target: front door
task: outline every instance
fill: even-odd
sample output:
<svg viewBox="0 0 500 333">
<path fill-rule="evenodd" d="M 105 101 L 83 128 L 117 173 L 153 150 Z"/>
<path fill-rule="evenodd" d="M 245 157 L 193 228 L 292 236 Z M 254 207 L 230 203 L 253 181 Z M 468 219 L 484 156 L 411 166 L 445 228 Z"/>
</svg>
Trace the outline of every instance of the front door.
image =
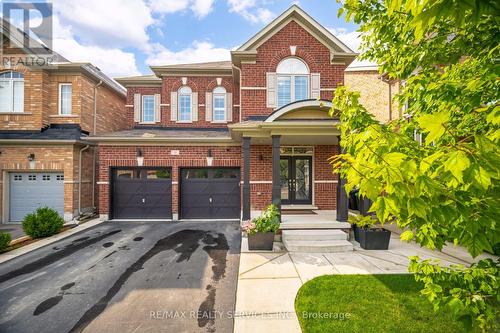
<svg viewBox="0 0 500 333">
<path fill-rule="evenodd" d="M 308 156 L 293 157 L 281 157 L 280 162 L 281 199 L 283 205 L 292 204 L 312 204 L 312 157 Z"/>
</svg>

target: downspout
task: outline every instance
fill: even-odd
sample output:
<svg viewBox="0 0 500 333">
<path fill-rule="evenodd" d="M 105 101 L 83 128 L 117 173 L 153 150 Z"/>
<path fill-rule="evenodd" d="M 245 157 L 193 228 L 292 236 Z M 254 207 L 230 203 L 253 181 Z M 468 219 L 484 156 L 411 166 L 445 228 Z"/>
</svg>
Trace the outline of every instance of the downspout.
<svg viewBox="0 0 500 333">
<path fill-rule="evenodd" d="M 392 119 L 392 86 L 391 82 L 388 82 L 389 87 L 388 85 L 389 102 L 389 121 L 393 120 Z"/>
<path fill-rule="evenodd" d="M 390 122 L 392 119 L 392 85 L 393 81 L 388 77 L 386 73 L 384 73 L 379 77 L 381 81 L 387 83 L 388 85 L 389 106 L 389 113 L 388 118 Z"/>
<path fill-rule="evenodd" d="M 94 146 L 93 153 L 92 174 L 92 206 L 94 210 L 96 207 L 95 201 L 96 171 L 96 150 Z M 96 135 L 97 117 L 97 95 L 98 87 L 102 85 L 104 81 L 100 80 L 98 84 L 94 86 L 94 100 L 93 121 L 93 135 Z"/>
<path fill-rule="evenodd" d="M 94 86 L 94 101 L 93 120 L 93 135 L 96 135 L 96 131 L 97 113 L 97 88 L 102 85 L 103 81 L 101 79 L 98 84 Z"/>
<path fill-rule="evenodd" d="M 233 64 L 232 67 L 236 69 L 239 73 L 239 120 L 240 124 L 242 121 L 242 103 L 241 105 L 242 97 L 242 91 L 241 86 L 242 88 L 241 82 L 242 78 L 241 76 L 242 72 L 241 69 Z"/>
<path fill-rule="evenodd" d="M 86 146 L 79 150 L 79 180 L 78 199 L 78 215 L 81 216 L 82 209 L 81 208 L 81 196 L 82 190 L 81 192 L 82 184 L 82 154 L 85 150 L 89 149 L 90 145 L 86 145 Z"/>
</svg>

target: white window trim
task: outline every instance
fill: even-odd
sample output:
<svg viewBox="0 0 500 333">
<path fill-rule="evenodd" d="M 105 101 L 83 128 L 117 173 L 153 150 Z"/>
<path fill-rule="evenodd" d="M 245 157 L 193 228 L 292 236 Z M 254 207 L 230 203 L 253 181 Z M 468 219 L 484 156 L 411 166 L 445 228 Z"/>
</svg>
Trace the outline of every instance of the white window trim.
<svg viewBox="0 0 500 333">
<path fill-rule="evenodd" d="M 141 120 L 140 124 L 155 124 L 155 100 L 154 95 L 141 95 Z M 152 97 L 153 101 L 153 121 L 144 121 L 144 97 Z"/>
<path fill-rule="evenodd" d="M 24 113 L 24 78 L 10 78 L 4 79 L 6 78 L 0 78 L 0 81 L 8 82 L 10 85 L 9 90 L 10 88 L 10 110 L 0 110 L 0 113 L 11 113 L 20 114 Z M 14 82 L 23 82 L 23 99 L 21 102 L 21 111 L 15 111 L 14 104 L 15 103 L 14 98 Z M 16 72 L 14 71 L 5 71 L 1 73 L 10 72 Z"/>
<path fill-rule="evenodd" d="M 72 114 L 72 84 L 70 83 L 60 83 L 59 86 L 58 92 L 59 96 L 58 101 L 58 115 L 61 116 L 71 116 Z M 65 86 L 69 86 L 71 87 L 70 106 L 70 112 L 65 114 L 62 113 L 62 102 L 61 104 L 62 98 L 62 87 Z"/>
<path fill-rule="evenodd" d="M 307 79 L 306 91 L 307 93 L 305 100 L 310 99 L 310 87 L 311 75 L 309 74 L 277 74 L 276 82 L 278 82 L 279 78 L 282 77 L 286 77 L 290 78 L 290 103 L 296 102 L 297 100 L 295 94 L 295 78 L 298 77 L 306 77 Z M 278 98 L 279 92 L 278 86 L 276 83 L 276 108 L 278 108 L 282 107 L 286 105 L 278 106 L 279 96 Z"/>
<path fill-rule="evenodd" d="M 193 104 L 192 97 L 192 91 L 191 89 L 191 93 L 181 93 L 180 91 L 181 87 L 178 92 L 177 103 L 177 119 L 176 123 L 191 123 L 193 122 L 192 118 L 193 118 L 192 102 Z M 189 96 L 189 111 L 190 109 L 189 116 L 189 120 L 180 120 L 181 111 L 181 96 Z"/>
<path fill-rule="evenodd" d="M 227 116 L 226 112 L 227 108 L 226 101 L 226 93 L 213 93 L 212 100 L 212 123 L 227 123 Z M 224 116 L 223 120 L 216 120 L 215 117 L 215 98 L 218 97 L 222 97 L 224 101 L 224 109 L 223 107 L 224 112 Z"/>
</svg>

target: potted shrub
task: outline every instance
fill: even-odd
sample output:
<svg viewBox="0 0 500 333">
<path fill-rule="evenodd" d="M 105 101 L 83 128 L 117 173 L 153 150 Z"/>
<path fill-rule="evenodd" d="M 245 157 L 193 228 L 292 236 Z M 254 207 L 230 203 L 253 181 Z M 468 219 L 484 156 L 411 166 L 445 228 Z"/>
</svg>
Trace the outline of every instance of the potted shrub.
<svg viewBox="0 0 500 333">
<path fill-rule="evenodd" d="M 37 208 L 36 211 L 25 216 L 22 222 L 23 231 L 32 238 L 38 238 L 51 236 L 58 233 L 62 229 L 64 224 L 64 220 L 54 209 L 46 207 Z"/>
<path fill-rule="evenodd" d="M 361 216 L 353 217 L 352 220 L 357 226 L 358 238 L 357 240 L 362 248 L 368 250 L 387 250 L 389 246 L 391 232 L 383 228 L 374 226 L 377 221 L 376 218 L 370 215 L 365 216 Z"/>
<path fill-rule="evenodd" d="M 274 236 L 280 225 L 280 215 L 278 209 L 275 205 L 269 205 L 265 210 L 262 215 L 244 224 L 242 229 L 248 234 L 248 240 L 249 250 L 272 250 L 273 248 Z"/>
</svg>

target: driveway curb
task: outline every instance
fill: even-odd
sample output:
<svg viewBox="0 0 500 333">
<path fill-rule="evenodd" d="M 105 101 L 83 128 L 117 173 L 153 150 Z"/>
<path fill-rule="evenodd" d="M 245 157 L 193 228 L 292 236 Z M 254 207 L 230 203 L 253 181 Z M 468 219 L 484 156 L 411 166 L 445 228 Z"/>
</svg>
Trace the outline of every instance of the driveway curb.
<svg viewBox="0 0 500 333">
<path fill-rule="evenodd" d="M 90 228 L 105 222 L 98 218 L 97 218 L 81 224 L 75 227 L 50 237 L 41 239 L 35 242 L 11 251 L 6 253 L 0 254 L 0 264 L 16 258 L 31 252 L 38 249 L 46 246 L 58 241 L 86 230 Z"/>
</svg>

